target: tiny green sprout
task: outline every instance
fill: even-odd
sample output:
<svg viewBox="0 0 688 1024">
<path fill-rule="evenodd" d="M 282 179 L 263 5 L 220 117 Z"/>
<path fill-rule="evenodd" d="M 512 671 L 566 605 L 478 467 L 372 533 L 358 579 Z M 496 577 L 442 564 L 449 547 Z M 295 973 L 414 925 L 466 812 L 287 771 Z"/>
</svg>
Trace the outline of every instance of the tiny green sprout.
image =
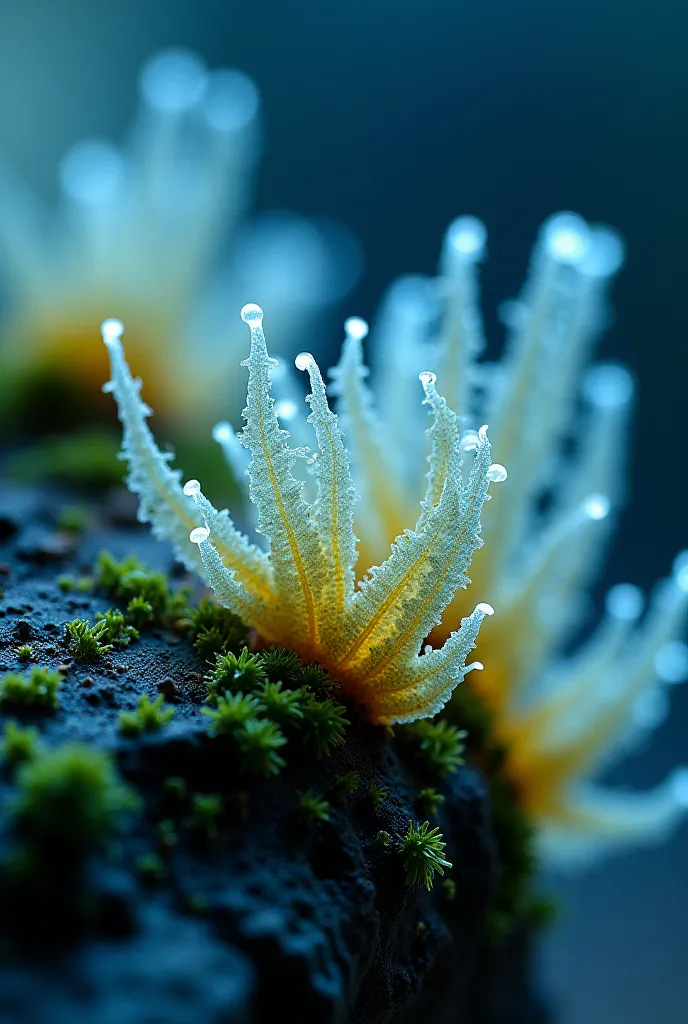
<svg viewBox="0 0 688 1024">
<path fill-rule="evenodd" d="M 249 654 L 248 648 L 244 647 L 238 657 L 233 652 L 217 655 L 214 667 L 206 678 L 210 696 L 218 696 L 241 691 L 249 691 L 258 687 L 265 679 L 265 674 L 259 656 Z"/>
<path fill-rule="evenodd" d="M 192 799 L 192 815 L 185 822 L 186 826 L 192 831 L 209 840 L 217 839 L 219 834 L 218 821 L 223 811 L 223 805 L 221 797 L 217 794 L 206 795 L 202 794 L 193 794 Z"/>
<path fill-rule="evenodd" d="M 301 696 L 299 692 L 291 690 L 282 690 L 282 682 L 272 682 L 266 681 L 255 690 L 255 696 L 259 700 L 261 709 L 270 720 L 281 726 L 286 726 L 297 723 L 304 717 L 300 706 Z"/>
<path fill-rule="evenodd" d="M 329 699 L 318 701 L 305 693 L 306 701 L 302 703 L 303 719 L 302 723 L 304 742 L 313 746 L 318 758 L 329 755 L 332 748 L 343 745 L 345 741 L 345 727 L 350 724 L 345 716 L 346 710 L 343 706 Z"/>
<path fill-rule="evenodd" d="M 63 574 L 57 577 L 57 585 L 62 592 L 67 593 L 73 591 L 76 585 L 76 580 L 74 576 L 70 574 Z"/>
<path fill-rule="evenodd" d="M 77 590 L 81 592 L 87 592 L 91 590 L 94 585 L 94 581 L 93 577 L 89 576 L 80 576 L 76 581 L 75 585 Z"/>
<path fill-rule="evenodd" d="M 381 785 L 375 782 L 372 782 L 369 787 L 368 792 L 368 796 L 376 810 L 388 795 L 386 789 Z"/>
<path fill-rule="evenodd" d="M 138 629 L 153 621 L 154 617 L 154 612 L 152 604 L 142 596 L 138 595 L 130 599 L 126 607 L 126 613 L 127 617 L 134 625 Z"/>
<path fill-rule="evenodd" d="M 426 767 L 440 776 L 450 772 L 455 772 L 457 768 L 464 763 L 464 755 L 466 732 L 443 720 L 422 719 L 407 726 L 403 730 L 405 737 L 415 742 L 417 759 Z"/>
<path fill-rule="evenodd" d="M 102 640 L 114 646 L 127 647 L 132 640 L 138 639 L 139 633 L 135 627 L 127 624 L 124 615 L 117 609 L 110 609 L 104 613 L 96 612 L 96 621 L 105 623 L 106 628 L 102 635 Z"/>
<path fill-rule="evenodd" d="M 60 530 L 67 532 L 76 534 L 83 533 L 88 525 L 89 515 L 88 510 L 81 506 L 67 506 L 61 510 L 57 518 L 57 524 Z"/>
<path fill-rule="evenodd" d="M 209 729 L 210 735 L 234 734 L 238 728 L 257 718 L 257 714 L 260 709 L 260 705 L 257 698 L 238 693 L 218 697 L 216 708 L 201 708 L 201 713 L 211 719 Z"/>
<path fill-rule="evenodd" d="M 160 695 L 153 703 L 145 692 L 139 697 L 136 711 L 130 712 L 123 711 L 119 712 L 118 725 L 121 734 L 131 737 L 137 736 L 143 732 L 151 732 L 159 730 L 169 723 L 174 714 L 174 708 L 164 707 L 164 695 Z"/>
<path fill-rule="evenodd" d="M 167 868 L 164 862 L 158 854 L 154 853 L 149 853 L 139 857 L 136 862 L 136 870 L 143 883 L 148 886 L 153 886 L 157 884 L 165 878 L 167 874 Z"/>
<path fill-rule="evenodd" d="M 392 839 L 391 834 L 384 830 L 380 830 L 376 835 L 374 841 L 374 845 L 378 848 L 386 849 L 390 846 Z"/>
<path fill-rule="evenodd" d="M 330 805 L 326 799 L 320 795 L 317 794 L 311 789 L 304 792 L 297 792 L 298 802 L 297 815 L 300 822 L 306 827 L 310 829 L 319 821 L 328 821 Z"/>
<path fill-rule="evenodd" d="M 157 824 L 156 832 L 158 845 L 164 850 L 168 850 L 177 845 L 179 839 L 174 821 L 171 819 L 163 819 Z"/>
<path fill-rule="evenodd" d="M 431 829 L 428 820 L 418 825 L 409 820 L 409 827 L 399 846 L 399 852 L 403 859 L 406 876 L 406 885 L 412 887 L 424 885 L 427 890 L 432 890 L 435 871 L 443 876 L 445 868 L 451 868 L 452 864 L 444 858 L 443 852 L 446 845 L 442 840 L 442 835 L 437 827 Z"/>
<path fill-rule="evenodd" d="M 214 626 L 209 628 L 204 627 L 199 630 L 193 642 L 193 646 L 200 658 L 211 664 L 219 655 L 226 653 L 227 642 L 227 638 L 224 632 L 218 626 Z"/>
<path fill-rule="evenodd" d="M 186 608 L 180 625 L 185 625 L 196 648 L 205 660 L 210 660 L 211 656 L 230 650 L 238 652 L 247 644 L 247 630 L 239 618 L 227 609 L 208 598 L 202 598 L 197 608 Z"/>
<path fill-rule="evenodd" d="M 359 778 L 355 770 L 339 775 L 330 789 L 330 793 L 332 800 L 336 803 L 342 803 L 359 788 Z"/>
<path fill-rule="evenodd" d="M 78 743 L 71 743 L 55 749 L 43 751 L 20 767 L 17 778 L 18 790 L 12 813 L 20 830 L 26 838 L 52 851 L 55 845 L 79 850 L 106 845 L 118 829 L 124 812 L 132 811 L 140 805 L 135 794 L 121 782 L 112 759 L 106 753 Z"/>
<path fill-rule="evenodd" d="M 59 705 L 58 691 L 63 679 L 62 673 L 43 666 L 33 666 L 28 673 L 8 673 L 0 678 L 0 702 L 18 707 L 23 706 L 34 706 L 54 711 Z"/>
<path fill-rule="evenodd" d="M 101 619 L 92 627 L 87 620 L 77 618 L 66 624 L 66 628 L 70 643 L 70 650 L 77 662 L 89 662 L 97 660 L 112 649 L 112 644 L 103 642 L 108 633 L 107 623 Z"/>
<path fill-rule="evenodd" d="M 34 727 L 23 728 L 14 721 L 10 720 L 5 723 L 4 737 L 0 744 L 2 756 L 8 764 L 14 766 L 32 760 L 41 749 L 40 744 L 39 730 Z"/>
<path fill-rule="evenodd" d="M 99 587 L 118 600 L 129 603 L 135 598 L 139 598 L 150 605 L 152 610 L 152 622 L 163 626 L 167 621 L 170 613 L 170 606 L 174 599 L 169 590 L 167 579 L 164 574 L 147 569 L 135 556 L 130 556 L 118 563 L 109 552 L 101 552 L 96 567 L 96 581 Z"/>
<path fill-rule="evenodd" d="M 263 669 L 269 681 L 280 681 L 287 687 L 292 687 L 299 684 L 302 665 L 297 655 L 279 646 L 274 645 L 261 652 L 260 658 Z"/>
<path fill-rule="evenodd" d="M 451 878 L 447 878 L 442 881 L 441 886 L 448 901 L 454 901 L 457 894 L 457 886 L 455 881 Z"/>
<path fill-rule="evenodd" d="M 315 693 L 317 693 L 329 690 L 333 684 L 332 678 L 326 670 L 320 665 L 316 663 L 311 663 L 302 667 L 299 676 L 298 681 L 301 686 L 306 686 Z"/>
<path fill-rule="evenodd" d="M 248 773 L 262 775 L 266 777 L 277 775 L 285 764 L 284 759 L 276 752 L 288 742 L 278 727 L 274 722 L 254 718 L 247 721 L 234 733 L 241 755 L 241 769 Z"/>
<path fill-rule="evenodd" d="M 166 798 L 173 804 L 181 805 L 186 801 L 188 793 L 188 788 L 186 782 L 182 777 L 167 777 L 164 781 L 164 790 Z"/>
<path fill-rule="evenodd" d="M 432 815 L 437 813 L 439 808 L 445 801 L 445 797 L 437 792 L 436 788 L 430 787 L 422 788 L 416 799 L 416 804 L 423 814 L 428 815 Z"/>
<path fill-rule="evenodd" d="M 17 657 L 19 661 L 23 662 L 27 662 L 31 660 L 33 656 L 33 648 L 29 645 L 23 645 L 17 648 Z"/>
</svg>

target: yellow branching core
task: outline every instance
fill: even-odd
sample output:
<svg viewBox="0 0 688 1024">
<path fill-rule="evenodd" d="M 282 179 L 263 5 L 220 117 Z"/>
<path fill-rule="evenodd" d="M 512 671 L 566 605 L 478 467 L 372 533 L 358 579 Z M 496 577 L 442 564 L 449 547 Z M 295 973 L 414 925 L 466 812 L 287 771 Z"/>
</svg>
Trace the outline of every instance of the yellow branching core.
<svg viewBox="0 0 688 1024">
<path fill-rule="evenodd" d="M 251 333 L 247 399 L 244 428 L 238 439 L 251 455 L 248 468 L 249 494 L 257 512 L 256 531 L 266 539 L 265 551 L 238 532 L 227 511 L 216 512 L 194 479 L 181 488 L 179 471 L 170 470 L 167 456 L 160 453 L 145 421 L 150 412 L 139 397 L 140 382 L 133 380 L 123 355 L 120 321 L 105 321 L 102 334 L 110 354 L 112 378 L 106 389 L 115 394 L 124 431 L 123 455 L 130 463 L 129 485 L 140 497 L 140 519 L 151 522 L 157 535 L 172 541 L 186 564 L 199 570 L 220 600 L 268 642 L 278 643 L 325 667 L 351 697 L 363 707 L 372 723 L 393 724 L 431 716 L 441 709 L 466 673 L 480 664 L 465 665 L 484 616 L 492 614 L 491 606 L 479 603 L 437 649 L 421 647 L 458 590 L 468 586 L 466 571 L 480 540 L 480 517 L 490 480 L 495 478 L 486 427 L 481 428 L 469 450 L 462 444 L 457 418 L 436 391 L 434 373 L 422 372 L 420 378 L 431 415 L 429 468 L 426 490 L 416 527 L 397 533 L 387 557 L 356 582 L 357 542 L 353 527 L 356 499 L 347 452 L 336 415 L 329 409 L 325 385 L 313 356 L 303 352 L 295 364 L 310 375 L 309 418 L 316 444 L 308 465 L 317 485 L 313 502 L 306 501 L 303 482 L 294 473 L 296 461 L 307 458 L 306 450 L 289 448 L 289 435 L 280 425 L 271 393 L 272 361 L 267 352 L 260 306 L 248 305 L 241 311 Z M 361 320 L 347 321 L 348 362 L 339 369 L 338 384 L 357 403 L 364 421 L 372 421 L 360 358 Z M 365 432 L 378 455 L 377 500 L 382 501 L 388 481 L 383 442 Z M 365 494 L 359 515 L 366 516 Z"/>
</svg>

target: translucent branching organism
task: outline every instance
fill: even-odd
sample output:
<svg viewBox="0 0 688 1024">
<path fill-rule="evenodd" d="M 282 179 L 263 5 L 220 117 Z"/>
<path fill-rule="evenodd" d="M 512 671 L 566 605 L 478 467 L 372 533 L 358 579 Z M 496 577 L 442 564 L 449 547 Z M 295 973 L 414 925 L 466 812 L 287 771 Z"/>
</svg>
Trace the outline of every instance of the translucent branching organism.
<svg viewBox="0 0 688 1024">
<path fill-rule="evenodd" d="M 179 472 L 169 468 L 169 455 L 160 453 L 145 420 L 150 411 L 139 397 L 141 382 L 133 379 L 123 356 L 121 321 L 105 321 L 102 330 L 111 361 L 111 381 L 104 387 L 115 396 L 124 430 L 123 457 L 129 462 L 129 486 L 140 498 L 139 518 L 152 523 L 155 534 L 172 542 L 187 567 L 198 569 L 221 602 L 269 642 L 298 653 L 303 661 L 321 664 L 349 697 L 357 701 L 374 724 L 408 722 L 437 713 L 466 673 L 480 664 L 465 665 L 482 621 L 493 609 L 483 602 L 463 618 L 441 647 L 420 649 L 458 589 L 467 586 L 466 570 L 480 541 L 480 517 L 490 481 L 495 478 L 486 427 L 481 427 L 471 450 L 461 445 L 458 419 L 436 391 L 434 373 L 419 375 L 432 420 L 429 432 L 432 447 L 426 492 L 415 527 L 398 535 L 385 558 L 356 583 L 354 569 L 357 553 L 353 527 L 355 495 L 347 453 L 336 417 L 329 409 L 325 386 L 313 356 L 303 352 L 295 364 L 310 377 L 310 422 L 318 448 L 309 463 L 315 484 L 313 501 L 306 501 L 303 483 L 291 472 L 306 452 L 288 447 L 289 434 L 281 428 L 271 390 L 271 365 L 262 326 L 263 310 L 250 303 L 241 312 L 251 332 L 245 426 L 238 440 L 249 450 L 250 497 L 257 510 L 257 531 L 266 541 L 265 551 L 240 534 L 226 510 L 218 513 L 202 493 L 199 481 L 189 480 L 182 489 Z M 314 736 L 320 750 L 339 740 L 329 720 L 326 734 Z M 361 321 L 350 320 L 347 327 L 350 337 L 360 337 Z M 362 377 L 359 371 L 351 386 L 362 397 Z"/>
<path fill-rule="evenodd" d="M 217 418 L 212 405 L 239 413 L 243 394 L 231 391 L 244 334 L 234 315 L 241 295 L 258 288 L 276 314 L 273 350 L 291 352 L 304 320 L 344 294 L 357 274 L 357 244 L 343 227 L 327 220 L 310 220 L 288 214 L 264 214 L 247 223 L 246 214 L 260 150 L 260 99 L 253 81 L 236 69 L 208 70 L 200 58 L 185 50 L 169 50 L 153 56 L 141 69 L 139 108 L 128 140 L 121 148 L 99 138 L 80 142 L 67 153 L 60 166 L 60 208 L 49 212 L 8 167 L 0 161 L 0 256 L 8 313 L 0 328 L 0 351 L 4 380 L 40 372 L 83 383 L 90 395 L 106 373 L 102 350 L 91 345 L 92 325 L 116 310 L 127 319 L 129 335 L 136 342 L 139 364 L 153 384 L 156 407 L 168 422 L 199 428 L 205 415 Z M 217 376 L 217 388 L 196 389 L 192 363 L 204 352 L 228 371 Z"/>
<path fill-rule="evenodd" d="M 365 564 L 376 561 L 415 510 L 423 492 L 424 439 L 417 410 L 409 399 L 417 373 L 432 365 L 447 402 L 462 418 L 461 446 L 471 451 L 481 444 L 477 425 L 488 420 L 492 445 L 501 465 L 492 466 L 490 477 L 505 481 L 483 515 L 484 546 L 471 569 L 473 583 L 499 610 L 481 632 L 481 652 L 487 671 L 472 676 L 469 686 L 493 711 L 497 739 L 507 750 L 505 769 L 529 817 L 537 824 L 541 849 L 552 861 L 572 861 L 622 844 L 660 839 L 683 815 L 688 804 L 688 774 L 680 768 L 652 792 L 614 792 L 594 783 L 595 776 L 666 714 L 666 688 L 688 674 L 688 650 L 681 639 L 688 605 L 688 554 L 678 556 L 671 577 L 657 586 L 643 618 L 643 594 L 632 584 L 619 584 L 608 593 L 603 622 L 570 653 L 585 620 L 587 589 L 599 566 L 624 489 L 624 448 L 634 383 L 627 369 L 615 363 L 588 365 L 596 338 L 606 321 L 608 286 L 623 262 L 623 243 L 610 228 L 589 225 L 572 213 L 553 216 L 541 229 L 523 295 L 502 310 L 509 340 L 499 363 L 486 362 L 478 299 L 478 268 L 485 252 L 486 228 L 476 219 L 462 216 L 448 228 L 438 278 L 407 277 L 392 285 L 376 324 L 372 344 L 376 409 L 361 384 L 361 335 L 349 334 L 336 375 L 340 398 L 339 412 L 352 456 L 355 485 L 363 500 L 355 524 Z M 437 646 L 456 627 L 467 607 L 459 590 L 430 639 Z"/>
</svg>

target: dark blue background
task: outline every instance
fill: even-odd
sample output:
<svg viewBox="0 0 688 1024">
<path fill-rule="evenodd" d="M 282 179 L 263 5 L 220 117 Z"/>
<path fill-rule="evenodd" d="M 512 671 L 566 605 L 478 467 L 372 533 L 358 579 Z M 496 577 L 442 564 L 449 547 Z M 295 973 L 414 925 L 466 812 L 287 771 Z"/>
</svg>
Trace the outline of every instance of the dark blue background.
<svg viewBox="0 0 688 1024">
<path fill-rule="evenodd" d="M 142 59 L 159 46 L 181 43 L 196 48 L 212 63 L 237 65 L 256 77 L 264 98 L 267 146 L 257 194 L 258 205 L 335 215 L 354 228 L 365 247 L 368 271 L 345 311 L 369 316 L 384 285 L 398 272 L 433 270 L 443 228 L 456 213 L 471 212 L 487 221 L 491 257 L 483 276 L 488 328 L 499 339 L 495 308 L 519 287 L 537 225 L 555 209 L 568 208 L 618 226 L 627 240 L 630 259 L 615 291 L 617 320 L 601 351 L 628 362 L 639 379 L 640 391 L 632 449 L 632 503 L 623 520 L 604 582 L 625 579 L 647 586 L 666 571 L 676 550 L 688 544 L 684 443 L 686 433 L 688 170 L 688 9 L 676 0 L 557 0 L 244 0 L 241 4 L 215 0 L 29 0 L 21 6 L 4 0 L 0 4 L 0 127 L 5 145 L 33 181 L 50 189 L 59 152 L 81 135 L 96 132 L 119 136 L 135 104 L 135 74 Z M 688 885 L 688 827 L 665 849 L 624 857 L 561 886 L 570 905 L 546 952 L 547 979 L 560 1001 L 562 1024 L 683 1024 L 688 1018 Z M 675 693 L 673 718 L 661 729 L 652 748 L 615 773 L 615 780 L 650 784 L 688 754 L 688 693 Z M 304 347 L 334 355 L 339 339 L 336 329 L 331 338 L 304 339 Z"/>
</svg>

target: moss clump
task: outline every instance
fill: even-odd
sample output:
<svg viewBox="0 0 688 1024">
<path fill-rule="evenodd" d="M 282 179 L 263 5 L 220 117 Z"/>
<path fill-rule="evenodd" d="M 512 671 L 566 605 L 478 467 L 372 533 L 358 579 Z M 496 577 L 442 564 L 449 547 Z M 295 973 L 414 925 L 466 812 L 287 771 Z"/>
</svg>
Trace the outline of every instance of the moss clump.
<svg viewBox="0 0 688 1024">
<path fill-rule="evenodd" d="M 325 692 L 331 689 L 333 685 L 332 677 L 329 674 L 322 666 L 316 663 L 312 663 L 302 667 L 299 676 L 299 682 L 301 686 L 305 686 L 315 693 Z"/>
<path fill-rule="evenodd" d="M 214 736 L 223 735 L 234 735 L 237 728 L 244 726 L 249 720 L 255 720 L 260 709 L 260 705 L 256 697 L 246 696 L 242 693 L 238 693 L 218 697 L 216 708 L 202 708 L 200 712 L 210 718 L 209 732 Z"/>
<path fill-rule="evenodd" d="M 143 597 L 139 595 L 131 599 L 127 604 L 126 609 L 127 619 L 138 629 L 152 622 L 155 617 L 155 613 L 152 604 Z"/>
<path fill-rule="evenodd" d="M 57 519 L 57 524 L 60 530 L 68 533 L 79 534 L 85 531 L 89 522 L 89 515 L 88 511 L 84 506 L 65 506 L 59 513 Z"/>
<path fill-rule="evenodd" d="M 429 815 L 433 815 L 438 812 L 439 808 L 445 801 L 445 797 L 437 792 L 434 787 L 427 787 L 420 790 L 415 802 L 422 814 Z"/>
<path fill-rule="evenodd" d="M 247 645 L 248 633 L 238 617 L 226 609 L 207 598 L 202 598 L 197 608 L 188 608 L 183 621 L 188 629 L 190 639 L 201 658 L 212 663 L 217 655 L 230 651 L 237 653 Z"/>
<path fill-rule="evenodd" d="M 139 857 L 136 862 L 136 871 L 144 885 L 150 886 L 154 886 L 164 879 L 167 874 L 167 868 L 161 857 L 155 853 L 149 853 Z"/>
<path fill-rule="evenodd" d="M 103 613 L 99 612 L 95 615 L 97 622 L 103 622 L 106 627 L 102 635 L 102 640 L 111 645 L 125 647 L 129 645 L 131 641 L 139 638 L 139 631 L 134 626 L 127 624 L 124 615 L 117 609 L 111 609 Z"/>
<path fill-rule="evenodd" d="M 265 716 L 280 726 L 298 725 L 303 718 L 304 713 L 301 707 L 302 701 L 302 696 L 299 692 L 292 690 L 282 690 L 282 682 L 273 682 L 265 681 L 262 685 L 256 688 L 255 695 Z"/>
<path fill-rule="evenodd" d="M 27 662 L 33 659 L 33 648 L 29 645 L 23 645 L 17 648 L 17 657 L 19 661 L 23 662 Z"/>
<path fill-rule="evenodd" d="M 138 737 L 141 733 L 158 731 L 168 725 L 174 714 L 174 708 L 165 706 L 164 695 L 160 695 L 155 701 L 151 702 L 149 696 L 144 693 L 138 699 L 137 709 L 131 712 L 121 711 L 118 718 L 118 728 L 123 735 L 131 737 Z"/>
<path fill-rule="evenodd" d="M 174 591 L 169 588 L 167 577 L 162 573 L 150 570 L 134 556 L 130 556 L 119 562 L 108 551 L 103 551 L 98 557 L 95 574 L 95 585 L 118 602 L 133 609 L 133 614 L 143 625 L 144 613 L 146 621 L 158 626 L 173 625 L 187 613 L 188 590 Z"/>
<path fill-rule="evenodd" d="M 430 823 L 426 821 L 420 824 L 409 821 L 408 831 L 399 843 L 399 853 L 403 859 L 407 886 L 414 887 L 422 885 L 428 890 L 432 889 L 435 873 L 444 874 L 444 868 L 451 868 L 452 864 L 445 859 L 443 852 L 446 845 L 437 827 L 430 829 Z"/>
<path fill-rule="evenodd" d="M 17 707 L 32 707 L 48 710 L 55 710 L 59 705 L 59 699 L 58 690 L 63 681 L 63 677 L 61 673 L 43 666 L 33 666 L 28 673 L 7 673 L 0 678 L 0 703 L 6 704 Z"/>
<path fill-rule="evenodd" d="M 210 698 L 241 692 L 248 692 L 258 687 L 267 679 L 259 656 L 249 654 L 248 648 L 244 647 L 238 657 L 233 652 L 217 655 L 215 665 L 206 678 Z"/>
<path fill-rule="evenodd" d="M 71 743 L 55 749 L 43 751 L 21 767 L 17 776 L 18 791 L 12 811 L 18 830 L 25 839 L 47 850 L 54 844 L 76 850 L 105 846 L 120 827 L 123 814 L 138 807 L 138 799 L 121 781 L 111 760 L 105 753 L 77 743 Z"/>
<path fill-rule="evenodd" d="M 306 828 L 311 829 L 319 822 L 329 820 L 330 803 L 321 795 L 317 794 L 311 789 L 304 792 L 297 792 L 298 800 L 297 815 L 298 819 Z"/>
<path fill-rule="evenodd" d="M 400 737 L 412 747 L 415 757 L 427 769 L 440 777 L 446 773 L 453 772 L 464 763 L 465 740 L 467 733 L 443 719 L 424 719 L 405 726 L 399 730 Z"/>
<path fill-rule="evenodd" d="M 387 796 L 388 795 L 386 789 L 381 785 L 375 782 L 372 782 L 369 787 L 367 794 L 374 808 L 377 809 Z"/>
<path fill-rule="evenodd" d="M 277 775 L 286 763 L 277 751 L 288 742 L 279 727 L 271 721 L 258 719 L 250 719 L 234 733 L 240 753 L 242 771 L 267 777 Z"/>
<path fill-rule="evenodd" d="M 343 745 L 345 741 L 345 729 L 351 722 L 345 717 L 346 711 L 343 705 L 339 704 L 328 698 L 320 702 L 307 692 L 302 692 L 303 701 L 301 705 L 303 716 L 302 727 L 304 742 L 312 746 L 318 758 L 329 755 L 333 748 Z"/>
<path fill-rule="evenodd" d="M 216 840 L 219 835 L 218 823 L 224 809 L 222 798 L 217 794 L 193 794 L 192 799 L 192 815 L 185 820 L 185 825 L 198 836 L 206 840 Z"/>
<path fill-rule="evenodd" d="M 385 830 L 379 830 L 374 839 L 374 844 L 377 848 L 386 849 L 390 847 L 392 842 L 392 836 Z"/>
<path fill-rule="evenodd" d="M 0 745 L 0 752 L 5 761 L 13 767 L 34 759 L 41 749 L 39 729 L 32 727 L 23 728 L 14 721 L 10 720 L 5 723 L 4 735 Z"/>
<path fill-rule="evenodd" d="M 359 786 L 359 779 L 358 775 L 355 771 L 352 771 L 339 775 L 330 789 L 330 795 L 333 802 L 340 804 L 345 802 L 347 798 L 355 792 Z"/>
<path fill-rule="evenodd" d="M 279 646 L 274 645 L 261 652 L 261 664 L 264 672 L 269 680 L 275 682 L 280 681 L 285 686 L 290 688 L 298 686 L 303 667 L 297 655 Z"/>
<path fill-rule="evenodd" d="M 109 631 L 108 624 L 102 619 L 92 626 L 87 620 L 77 618 L 66 624 L 67 635 L 69 639 L 69 648 L 76 661 L 83 663 L 97 661 L 113 649 L 113 645 L 106 642 Z"/>
</svg>

